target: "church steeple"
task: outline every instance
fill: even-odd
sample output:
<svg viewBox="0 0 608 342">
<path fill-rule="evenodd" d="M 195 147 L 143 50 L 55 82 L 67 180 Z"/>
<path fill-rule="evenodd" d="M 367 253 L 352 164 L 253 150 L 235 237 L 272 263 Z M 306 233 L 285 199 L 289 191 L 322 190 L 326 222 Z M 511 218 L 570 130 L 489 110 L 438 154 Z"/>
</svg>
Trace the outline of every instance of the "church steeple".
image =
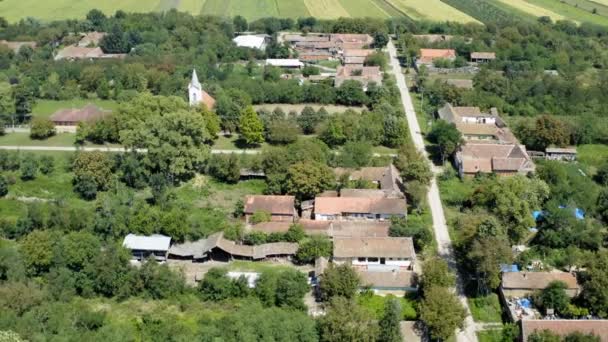
<svg viewBox="0 0 608 342">
<path fill-rule="evenodd" d="M 200 89 L 202 88 L 200 82 L 199 82 L 197 74 L 195 69 L 193 69 L 192 78 L 189 87 L 193 87 L 195 88 Z"/>
<path fill-rule="evenodd" d="M 188 86 L 188 94 L 189 102 L 190 106 L 199 106 L 202 102 L 208 109 L 212 109 L 215 103 L 215 99 L 208 94 L 208 93 L 204 91 L 200 83 L 195 69 L 193 69 L 192 76 L 191 80 Z"/>
</svg>

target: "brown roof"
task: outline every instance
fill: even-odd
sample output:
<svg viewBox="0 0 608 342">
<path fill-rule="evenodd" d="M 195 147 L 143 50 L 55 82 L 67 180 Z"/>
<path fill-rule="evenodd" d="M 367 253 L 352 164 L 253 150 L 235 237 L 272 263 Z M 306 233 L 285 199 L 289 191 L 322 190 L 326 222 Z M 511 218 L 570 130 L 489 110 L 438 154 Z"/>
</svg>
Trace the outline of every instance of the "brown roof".
<svg viewBox="0 0 608 342">
<path fill-rule="evenodd" d="M 454 49 L 420 49 L 420 57 L 418 60 L 422 63 L 432 63 L 436 59 L 453 59 L 456 57 L 456 53 Z"/>
<path fill-rule="evenodd" d="M 69 109 L 61 109 L 52 114 L 50 118 L 51 121 L 57 123 L 72 123 L 76 124 L 80 122 L 91 122 L 102 118 L 106 116 L 112 112 L 103 110 L 92 104 L 87 104 L 86 106 L 80 109 L 73 108 Z"/>
<path fill-rule="evenodd" d="M 374 49 L 345 49 L 343 53 L 344 58 L 345 57 L 366 57 L 376 52 L 375 51 Z"/>
<path fill-rule="evenodd" d="M 345 81 L 349 80 L 353 80 L 361 82 L 365 86 L 369 83 L 374 82 L 378 84 L 382 84 L 382 76 L 380 72 L 380 68 L 377 66 L 367 66 L 349 65 L 344 66 L 339 66 L 337 70 L 335 81 L 335 86 L 338 87 Z M 360 73 L 360 75 L 353 75 L 356 73 Z"/>
<path fill-rule="evenodd" d="M 81 47 L 86 47 L 92 44 L 93 45 L 97 46 L 101 40 L 106 34 L 105 32 L 86 32 L 88 33 L 83 33 L 81 38 L 77 45 Z"/>
<path fill-rule="evenodd" d="M 492 60 L 496 58 L 496 56 L 495 52 L 472 52 L 470 55 L 471 59 L 481 59 Z"/>
<path fill-rule="evenodd" d="M 392 258 L 404 258 L 415 259 L 415 252 L 412 238 L 408 237 L 336 237 L 334 240 L 333 257 L 338 258 L 379 257 Z"/>
<path fill-rule="evenodd" d="M 399 171 L 391 164 L 386 167 L 363 167 L 359 169 L 345 168 L 335 168 L 334 172 L 338 178 L 343 175 L 348 174 L 349 176 L 349 180 L 364 180 L 378 183 L 381 190 L 390 190 L 394 192 L 398 195 L 401 194 L 401 188 L 402 180 Z"/>
<path fill-rule="evenodd" d="M 191 242 L 172 247 L 170 251 L 172 255 L 171 250 L 175 251 L 175 255 L 184 256 L 190 256 L 192 255 L 203 256 L 209 253 L 213 248 L 218 248 L 229 254 L 234 256 L 245 257 L 255 259 L 263 259 L 267 257 L 283 255 L 292 255 L 296 253 L 298 248 L 298 243 L 288 243 L 284 242 L 270 243 L 255 246 L 245 245 L 239 245 L 232 241 L 228 240 L 223 237 L 223 231 L 210 235 L 207 239 L 203 239 L 193 243 Z"/>
<path fill-rule="evenodd" d="M 468 141 L 460 150 L 457 154 L 457 158 L 462 162 L 464 173 L 472 173 L 483 172 L 487 173 L 497 171 L 506 171 L 533 172 L 535 168 L 534 164 L 528 155 L 524 146 L 516 144 L 481 143 L 475 143 Z"/>
<path fill-rule="evenodd" d="M 325 235 L 331 237 L 388 237 L 390 222 L 358 221 L 325 221 L 305 219 L 301 219 L 297 223 L 301 225 L 307 235 Z M 251 226 L 251 230 L 266 233 L 283 233 L 287 232 L 293 223 L 284 221 L 273 221 L 256 224 Z"/>
<path fill-rule="evenodd" d="M 55 57 L 55 60 L 68 59 L 86 59 L 109 58 L 124 58 L 127 54 L 106 54 L 98 47 L 85 47 L 75 46 L 71 45 L 73 46 L 68 46 L 59 51 Z"/>
<path fill-rule="evenodd" d="M 283 36 L 283 40 L 289 42 L 293 43 L 298 42 L 318 42 L 329 41 L 330 37 L 328 35 L 324 34 L 311 34 L 309 33 L 308 35 L 294 34 L 286 34 Z"/>
<path fill-rule="evenodd" d="M 331 34 L 330 37 L 330 41 L 334 42 L 343 43 L 351 43 L 370 44 L 373 42 L 373 38 L 370 35 L 366 34 Z"/>
<path fill-rule="evenodd" d="M 502 288 L 507 289 L 531 289 L 533 290 L 546 288 L 552 281 L 560 281 L 565 283 L 568 289 L 578 289 L 578 284 L 575 276 L 566 272 L 507 272 L 502 274 Z"/>
<path fill-rule="evenodd" d="M 321 49 L 326 50 L 330 49 L 335 48 L 335 44 L 333 42 L 325 41 L 303 41 L 301 42 L 297 42 L 295 43 L 296 49 L 306 48 L 315 49 Z"/>
<path fill-rule="evenodd" d="M 252 214 L 260 211 L 267 212 L 271 214 L 282 215 L 294 215 L 295 197 L 293 196 L 260 195 L 250 195 L 246 197 L 244 211 L 247 214 Z"/>
<path fill-rule="evenodd" d="M 362 286 L 370 286 L 377 289 L 404 289 L 417 287 L 417 276 L 415 272 L 411 271 L 403 271 L 399 270 L 389 271 L 356 270 L 360 278 Z"/>
<path fill-rule="evenodd" d="M 367 57 L 344 57 L 343 60 L 344 64 L 347 65 L 356 65 L 360 67 L 362 67 L 365 62 L 366 58 Z"/>
<path fill-rule="evenodd" d="M 530 335 L 535 331 L 540 332 L 544 330 L 548 330 L 561 337 L 564 337 L 573 333 L 578 332 L 585 334 L 591 334 L 600 338 L 600 342 L 608 342 L 608 320 L 521 320 L 521 330 L 523 341 L 527 342 Z"/>
<path fill-rule="evenodd" d="M 390 192 L 380 189 L 351 189 L 345 188 L 340 190 L 340 196 L 345 197 L 356 197 L 377 198 L 385 198 L 389 196 Z"/>
<path fill-rule="evenodd" d="M 458 88 L 467 89 L 473 89 L 473 81 L 469 79 L 446 79 L 445 83 L 453 86 Z"/>
<path fill-rule="evenodd" d="M 16 53 L 20 50 L 20 48 L 24 46 L 28 46 L 32 48 L 36 48 L 37 45 L 36 42 L 30 41 L 14 41 L 0 40 L 0 45 L 4 45 L 11 49 Z"/>
<path fill-rule="evenodd" d="M 398 198 L 372 198 L 350 197 L 317 197 L 315 200 L 315 214 L 334 215 L 338 215 L 344 213 L 349 214 L 349 213 L 397 215 L 403 215 L 406 211 L 406 203 L 404 199 Z"/>
</svg>

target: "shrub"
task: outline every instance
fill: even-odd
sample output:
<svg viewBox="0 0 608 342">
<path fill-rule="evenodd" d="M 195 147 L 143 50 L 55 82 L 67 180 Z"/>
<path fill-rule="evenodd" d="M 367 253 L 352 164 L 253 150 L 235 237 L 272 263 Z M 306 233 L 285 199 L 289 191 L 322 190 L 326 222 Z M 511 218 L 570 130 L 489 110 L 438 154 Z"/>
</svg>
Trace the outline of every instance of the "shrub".
<svg viewBox="0 0 608 342">
<path fill-rule="evenodd" d="M 250 221 L 252 224 L 256 224 L 264 222 L 267 222 L 271 220 L 271 215 L 269 212 L 261 211 L 257 211 L 251 216 Z"/>
<path fill-rule="evenodd" d="M 54 124 L 50 120 L 41 118 L 34 118 L 31 124 L 30 133 L 30 137 L 33 139 L 45 139 L 52 136 L 56 133 Z"/>
</svg>

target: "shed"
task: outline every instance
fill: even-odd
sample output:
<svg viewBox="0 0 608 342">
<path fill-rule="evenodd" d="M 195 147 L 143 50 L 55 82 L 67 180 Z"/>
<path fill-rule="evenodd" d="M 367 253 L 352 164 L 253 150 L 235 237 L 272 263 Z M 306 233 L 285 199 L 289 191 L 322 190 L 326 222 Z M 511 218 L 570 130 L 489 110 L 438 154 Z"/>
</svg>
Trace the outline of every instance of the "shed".
<svg viewBox="0 0 608 342">
<path fill-rule="evenodd" d="M 170 237 L 164 235 L 156 234 L 148 236 L 144 236 L 132 234 L 128 234 L 123 241 L 123 246 L 132 252 L 133 259 L 140 260 L 140 261 L 152 256 L 158 261 L 165 261 L 167 257 L 167 253 L 169 249 L 171 241 Z"/>
</svg>

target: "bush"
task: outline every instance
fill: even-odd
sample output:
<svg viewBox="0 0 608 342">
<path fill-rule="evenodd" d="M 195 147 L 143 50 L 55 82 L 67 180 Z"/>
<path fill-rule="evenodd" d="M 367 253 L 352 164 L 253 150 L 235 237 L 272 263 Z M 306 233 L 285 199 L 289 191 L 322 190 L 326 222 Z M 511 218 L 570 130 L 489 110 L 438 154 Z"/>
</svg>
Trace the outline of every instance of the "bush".
<svg viewBox="0 0 608 342">
<path fill-rule="evenodd" d="M 54 124 L 50 120 L 41 118 L 34 118 L 31 124 L 30 133 L 30 137 L 33 139 L 45 139 L 54 135 L 56 132 Z"/>
<path fill-rule="evenodd" d="M 331 241 L 327 238 L 323 236 L 313 236 L 308 240 L 306 240 L 300 244 L 299 248 L 295 256 L 296 260 L 301 263 L 310 263 L 314 262 L 316 258 L 321 257 L 330 257 L 332 253 L 332 245 Z"/>
<path fill-rule="evenodd" d="M 271 215 L 269 212 L 261 211 L 257 211 L 251 216 L 250 221 L 251 224 L 256 224 L 264 222 L 269 222 L 271 219 Z"/>
<path fill-rule="evenodd" d="M 267 128 L 266 140 L 270 143 L 275 144 L 287 144 L 292 143 L 296 141 L 300 131 L 299 127 L 293 122 L 289 120 L 277 120 L 270 122 Z"/>
<path fill-rule="evenodd" d="M 74 191 L 80 195 L 83 199 L 87 200 L 91 200 L 95 199 L 97 192 L 98 186 L 93 176 L 87 174 L 74 178 Z"/>
<path fill-rule="evenodd" d="M 27 180 L 31 180 L 35 179 L 38 167 L 37 161 L 33 155 L 29 154 L 25 156 L 21 162 L 20 170 L 21 174 L 20 178 L 25 181 Z"/>
<path fill-rule="evenodd" d="M 8 193 L 8 182 L 5 176 L 0 176 L 0 197 L 3 197 L 7 195 Z"/>
<path fill-rule="evenodd" d="M 46 175 L 51 174 L 54 170 L 54 158 L 51 156 L 45 155 L 40 158 L 40 164 L 39 168 L 40 172 Z"/>
</svg>

